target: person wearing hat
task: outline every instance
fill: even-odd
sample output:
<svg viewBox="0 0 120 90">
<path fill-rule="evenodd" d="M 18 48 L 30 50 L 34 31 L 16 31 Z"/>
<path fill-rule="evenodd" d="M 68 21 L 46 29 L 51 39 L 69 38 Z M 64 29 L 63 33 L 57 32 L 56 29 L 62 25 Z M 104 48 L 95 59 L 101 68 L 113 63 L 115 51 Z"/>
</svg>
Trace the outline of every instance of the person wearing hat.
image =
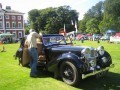
<svg viewBox="0 0 120 90">
<path fill-rule="evenodd" d="M 39 38 L 43 37 L 42 36 L 42 33 L 38 33 L 40 34 L 36 33 L 33 29 L 30 29 L 29 32 L 30 32 L 28 36 L 27 37 L 27 38 L 25 42 L 26 45 L 27 43 L 28 49 L 28 53 L 30 57 L 30 65 L 31 69 L 30 73 L 30 77 L 37 77 L 37 62 L 38 58 L 37 47 L 37 43 L 36 39 Z"/>
</svg>

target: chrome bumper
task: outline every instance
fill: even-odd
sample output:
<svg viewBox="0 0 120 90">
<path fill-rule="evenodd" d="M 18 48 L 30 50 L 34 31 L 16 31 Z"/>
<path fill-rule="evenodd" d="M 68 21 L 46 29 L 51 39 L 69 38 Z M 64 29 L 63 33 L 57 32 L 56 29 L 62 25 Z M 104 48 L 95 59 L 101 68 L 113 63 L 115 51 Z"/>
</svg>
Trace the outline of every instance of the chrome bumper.
<svg viewBox="0 0 120 90">
<path fill-rule="evenodd" d="M 84 79 L 88 77 L 92 76 L 105 71 L 109 69 L 114 67 L 116 65 L 112 64 L 111 63 L 110 67 L 106 67 L 105 69 L 102 69 L 98 71 L 94 71 L 90 73 L 86 74 L 82 74 L 82 79 Z"/>
</svg>

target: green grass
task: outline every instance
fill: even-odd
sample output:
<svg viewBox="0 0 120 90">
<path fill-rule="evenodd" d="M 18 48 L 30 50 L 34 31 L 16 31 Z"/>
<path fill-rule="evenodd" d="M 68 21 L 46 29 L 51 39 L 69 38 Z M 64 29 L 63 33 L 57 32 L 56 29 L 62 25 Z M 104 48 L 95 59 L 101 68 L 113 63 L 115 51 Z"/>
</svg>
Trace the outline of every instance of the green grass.
<svg viewBox="0 0 120 90">
<path fill-rule="evenodd" d="M 83 45 L 88 46 L 97 47 L 101 45 L 103 45 L 107 51 L 111 54 L 113 61 L 113 62 L 115 65 L 115 67 L 114 68 L 109 70 L 109 73 L 105 76 L 101 78 L 97 79 L 96 79 L 93 77 L 88 78 L 82 81 L 78 87 L 73 87 L 66 84 L 61 80 L 54 79 L 52 74 L 44 71 L 40 71 L 40 77 L 38 78 L 30 78 L 29 75 L 30 69 L 25 67 L 23 67 L 18 65 L 18 60 L 15 60 L 13 56 L 18 48 L 19 46 L 19 44 L 5 44 L 0 45 L 0 49 L 2 50 L 3 46 L 5 47 L 6 51 L 7 52 L 0 52 L 0 90 L 81 90 L 79 89 L 84 90 L 82 89 L 87 90 L 120 90 L 120 44 L 112 44 L 105 42 L 101 42 L 98 44 L 97 42 L 93 41 L 84 41 L 84 43 L 82 43 L 79 41 L 74 41 L 74 44 L 82 46 Z"/>
</svg>

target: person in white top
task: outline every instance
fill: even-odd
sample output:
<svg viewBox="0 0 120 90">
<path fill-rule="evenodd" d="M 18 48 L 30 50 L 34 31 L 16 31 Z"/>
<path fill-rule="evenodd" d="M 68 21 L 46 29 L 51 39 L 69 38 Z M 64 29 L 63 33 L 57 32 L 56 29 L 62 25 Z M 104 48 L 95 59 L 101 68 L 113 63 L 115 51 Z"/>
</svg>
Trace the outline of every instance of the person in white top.
<svg viewBox="0 0 120 90">
<path fill-rule="evenodd" d="M 38 58 L 37 47 L 37 43 L 36 39 L 39 38 L 43 37 L 42 36 L 42 33 L 37 34 L 39 33 L 37 33 L 32 29 L 29 30 L 30 33 L 27 37 L 26 41 L 25 42 L 25 46 L 27 43 L 28 48 L 28 52 L 30 57 L 30 66 L 31 68 L 30 77 L 37 77 L 37 62 Z"/>
</svg>

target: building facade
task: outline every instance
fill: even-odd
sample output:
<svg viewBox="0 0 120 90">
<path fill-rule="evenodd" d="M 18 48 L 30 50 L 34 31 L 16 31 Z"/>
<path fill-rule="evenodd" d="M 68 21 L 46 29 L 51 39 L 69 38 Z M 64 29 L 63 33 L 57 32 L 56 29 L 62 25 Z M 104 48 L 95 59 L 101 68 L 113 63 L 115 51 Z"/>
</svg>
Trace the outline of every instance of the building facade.
<svg viewBox="0 0 120 90">
<path fill-rule="evenodd" d="M 2 9 L 2 5 L 0 2 L 0 33 L 9 33 L 14 34 L 14 38 L 17 39 L 18 39 L 25 36 L 24 25 L 24 13 L 13 10 L 12 11 L 10 6 L 6 6 L 6 9 Z"/>
</svg>

